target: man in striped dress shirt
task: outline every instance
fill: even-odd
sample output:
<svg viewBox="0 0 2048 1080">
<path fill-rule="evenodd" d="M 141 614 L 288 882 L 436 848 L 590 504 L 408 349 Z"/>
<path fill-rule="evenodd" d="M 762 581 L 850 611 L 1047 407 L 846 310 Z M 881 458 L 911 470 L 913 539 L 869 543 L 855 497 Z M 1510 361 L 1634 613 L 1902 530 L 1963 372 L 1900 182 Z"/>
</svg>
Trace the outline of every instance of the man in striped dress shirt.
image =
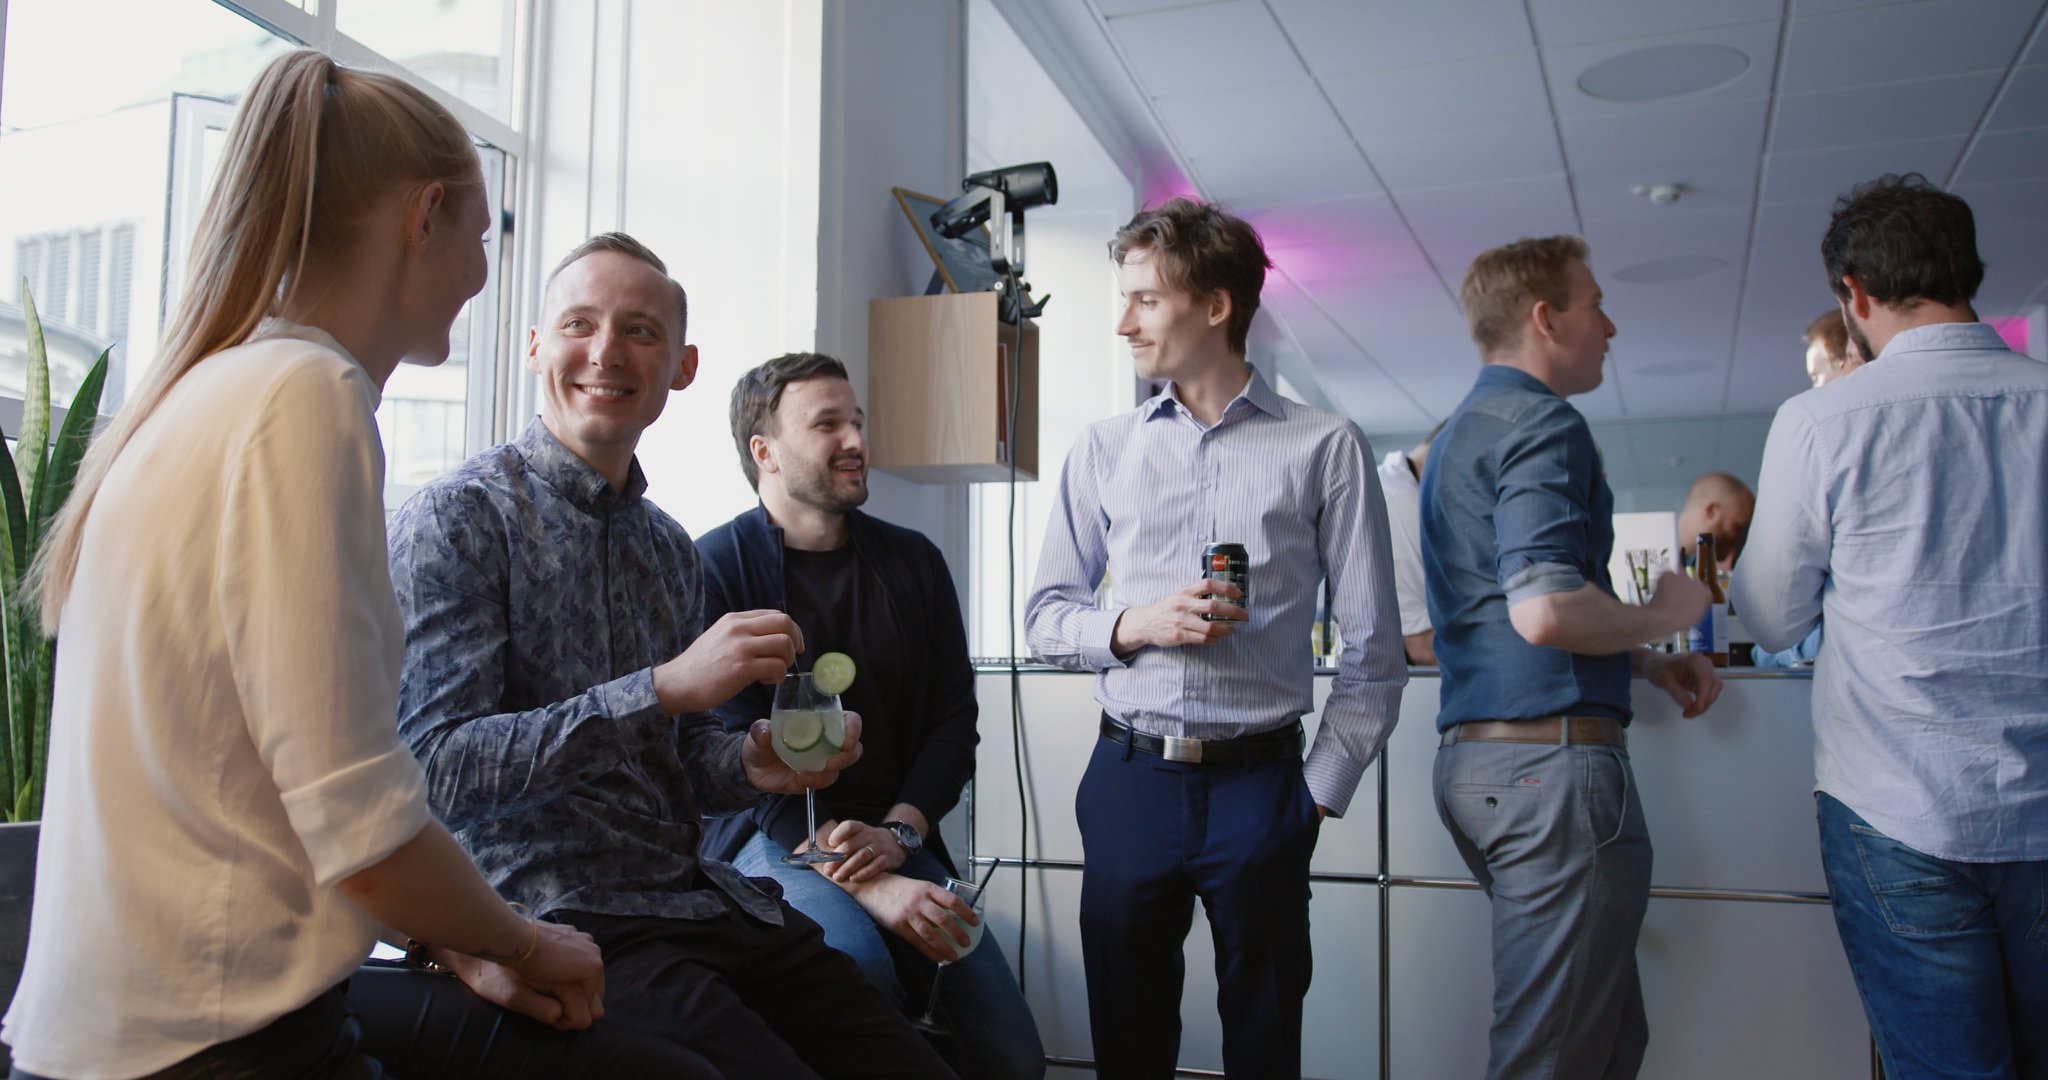
<svg viewBox="0 0 2048 1080">
<path fill-rule="evenodd" d="M 1232 1076 L 1299 1076 L 1302 1007 L 1310 976 L 1309 863 L 1322 817 L 1342 813 L 1395 723 L 1406 678 L 1385 508 L 1369 446 L 1348 421 L 1280 397 L 1245 361 L 1246 339 L 1269 261 L 1251 226 L 1212 207 L 1179 198 L 1135 217 L 1110 244 L 1126 303 L 1116 332 L 1128 339 L 1139 376 L 1170 383 L 1133 411 L 1092 425 L 1067 458 L 1026 618 L 1029 643 L 1040 658 L 1070 669 L 1096 671 L 1101 733 L 1076 801 L 1086 860 L 1080 916 L 1096 1064 L 1103 1077 L 1171 1076 L 1177 1058 L 1184 943 L 1198 896 L 1215 934 L 1225 1070 Z M 1346 649 L 1305 762 L 1301 718 L 1314 707 L 1309 630 L 1325 578 Z M 1249 551 L 1249 593 L 1199 578 L 1205 544 L 1239 542 Z M 1097 587 L 1110 581 L 1106 604 L 1096 604 Z"/>
</svg>

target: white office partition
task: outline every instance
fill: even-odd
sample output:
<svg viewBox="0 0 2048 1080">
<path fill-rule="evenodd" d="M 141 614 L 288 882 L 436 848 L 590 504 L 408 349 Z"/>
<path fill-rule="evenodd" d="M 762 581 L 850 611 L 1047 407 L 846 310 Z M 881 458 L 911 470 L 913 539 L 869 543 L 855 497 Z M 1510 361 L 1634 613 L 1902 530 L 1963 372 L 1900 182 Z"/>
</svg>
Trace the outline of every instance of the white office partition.
<svg viewBox="0 0 2048 1080">
<path fill-rule="evenodd" d="M 1804 677 L 1739 673 L 1708 716 L 1685 721 L 1664 695 L 1638 681 L 1630 752 L 1656 851 L 1653 898 L 1638 948 L 1652 1033 L 1645 1077 L 1853 1078 L 1872 1074 L 1867 1029 L 1824 903 L 1811 796 L 1810 682 Z M 1487 905 L 1439 822 L 1430 789 L 1438 689 L 1433 671 L 1414 673 L 1389 750 L 1383 798 L 1380 767 L 1370 769 L 1346 818 L 1326 822 L 1313 863 L 1315 974 L 1305 1013 L 1304 1071 L 1312 1077 L 1425 1078 L 1478 1076 L 1484 1069 L 1491 983 Z M 1072 802 L 1100 724 L 1091 677 L 1034 669 L 1021 674 L 1023 747 L 1032 840 L 1020 846 L 1018 789 L 1013 772 L 1010 677 L 992 669 L 979 676 L 982 740 L 971 807 L 947 823 L 983 869 L 998 855 L 1006 861 L 991 894 L 991 926 L 1015 961 L 1019 912 L 1028 887 L 1027 990 L 1056 1075 L 1085 1075 L 1091 1055 L 1077 921 L 1082 855 Z M 1181 1066 L 1196 1076 L 1221 1069 L 1212 945 L 1199 909 L 1186 948 Z"/>
</svg>

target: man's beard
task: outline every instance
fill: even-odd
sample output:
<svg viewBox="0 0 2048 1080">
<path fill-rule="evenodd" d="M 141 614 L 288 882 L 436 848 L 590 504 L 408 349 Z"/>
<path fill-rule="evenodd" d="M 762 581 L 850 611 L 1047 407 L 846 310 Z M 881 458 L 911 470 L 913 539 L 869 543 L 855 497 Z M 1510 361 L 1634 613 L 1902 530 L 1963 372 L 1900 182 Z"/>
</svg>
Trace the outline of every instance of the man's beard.
<svg viewBox="0 0 2048 1080">
<path fill-rule="evenodd" d="M 865 471 L 861 474 L 861 486 L 850 494 L 843 494 L 835 490 L 834 481 L 838 474 L 834 463 L 828 462 L 824 467 L 814 470 L 806 470 L 791 477 L 789 488 L 791 497 L 800 502 L 818 509 L 840 514 L 860 507 L 868 498 Z"/>
<path fill-rule="evenodd" d="M 1855 358 L 1866 364 L 1874 361 L 1875 355 L 1867 336 L 1860 326 L 1850 318 L 1845 309 L 1843 317 L 1851 347 Z"/>
</svg>

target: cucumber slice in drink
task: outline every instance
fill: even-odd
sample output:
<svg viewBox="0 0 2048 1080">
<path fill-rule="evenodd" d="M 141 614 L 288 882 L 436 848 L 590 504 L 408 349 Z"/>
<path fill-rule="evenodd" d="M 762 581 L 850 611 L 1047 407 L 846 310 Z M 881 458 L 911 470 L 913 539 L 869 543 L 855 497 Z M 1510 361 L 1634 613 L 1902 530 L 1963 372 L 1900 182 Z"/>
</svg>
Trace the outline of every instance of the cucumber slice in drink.
<svg viewBox="0 0 2048 1080">
<path fill-rule="evenodd" d="M 843 693 L 855 682 L 856 670 L 854 661 L 844 653 L 828 652 L 819 656 L 814 664 L 812 672 L 815 687 L 821 693 L 835 696 Z"/>
<path fill-rule="evenodd" d="M 844 748 L 846 737 L 844 714 L 841 710 L 823 714 L 823 739 L 834 752 Z"/>
<path fill-rule="evenodd" d="M 801 752 L 817 746 L 824 736 L 824 719 L 818 712 L 793 712 L 784 714 L 779 738 L 791 752 Z"/>
</svg>

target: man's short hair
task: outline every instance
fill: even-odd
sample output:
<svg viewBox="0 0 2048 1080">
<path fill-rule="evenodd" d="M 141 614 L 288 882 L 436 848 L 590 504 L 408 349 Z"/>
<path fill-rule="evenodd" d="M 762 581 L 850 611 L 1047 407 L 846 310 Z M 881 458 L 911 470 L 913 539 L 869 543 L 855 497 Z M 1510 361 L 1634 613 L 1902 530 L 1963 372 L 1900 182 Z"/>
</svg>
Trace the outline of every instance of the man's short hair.
<svg viewBox="0 0 2048 1080">
<path fill-rule="evenodd" d="M 661 273 L 675 291 L 678 305 L 677 343 L 686 340 L 688 311 L 687 294 L 682 285 L 670 275 L 664 261 L 645 245 L 627 233 L 612 231 L 593 236 L 578 245 L 560 260 L 548 276 L 544 285 L 544 295 L 555 279 L 571 265 L 590 255 L 601 252 L 617 253 L 639 260 Z"/>
<path fill-rule="evenodd" d="M 1815 318 L 1806 329 L 1803 339 L 1809 343 L 1820 343 L 1830 360 L 1842 360 L 1850 355 L 1847 327 L 1841 312 L 1838 308 L 1831 308 Z"/>
<path fill-rule="evenodd" d="M 1850 296 L 1842 277 L 1853 275 L 1872 299 L 1889 307 L 1911 307 L 1923 300 L 1955 306 L 1970 303 L 1983 280 L 1984 266 L 1976 247 L 1974 216 L 1966 201 L 1938 189 L 1919 173 L 1889 174 L 1857 187 L 1837 200 L 1820 249 L 1831 289 L 1841 299 Z"/>
<path fill-rule="evenodd" d="M 1246 351 L 1250 326 L 1257 311 L 1267 269 L 1273 265 L 1252 225 L 1210 204 L 1178 196 L 1153 209 L 1140 212 L 1116 233 L 1109 245 L 1111 257 L 1120 267 L 1132 251 L 1155 252 L 1162 281 L 1202 299 L 1220 289 L 1230 296 L 1232 308 L 1227 328 L 1229 349 L 1241 356 Z"/>
<path fill-rule="evenodd" d="M 1568 234 L 1539 238 L 1524 238 L 1479 254 L 1468 269 L 1459 292 L 1471 335 L 1484 357 L 1515 345 L 1520 339 L 1530 307 L 1537 301 L 1547 302 L 1554 310 L 1566 310 L 1570 299 L 1570 264 L 1587 260 L 1590 250 L 1583 239 Z"/>
<path fill-rule="evenodd" d="M 826 355 L 808 352 L 782 354 L 746 372 L 733 387 L 730 405 L 730 425 L 745 475 L 751 487 L 758 491 L 759 473 L 750 448 L 752 436 L 771 433 L 769 425 L 776 421 L 781 397 L 787 386 L 819 377 L 833 377 L 850 381 L 847 370 L 841 361 Z"/>
</svg>

